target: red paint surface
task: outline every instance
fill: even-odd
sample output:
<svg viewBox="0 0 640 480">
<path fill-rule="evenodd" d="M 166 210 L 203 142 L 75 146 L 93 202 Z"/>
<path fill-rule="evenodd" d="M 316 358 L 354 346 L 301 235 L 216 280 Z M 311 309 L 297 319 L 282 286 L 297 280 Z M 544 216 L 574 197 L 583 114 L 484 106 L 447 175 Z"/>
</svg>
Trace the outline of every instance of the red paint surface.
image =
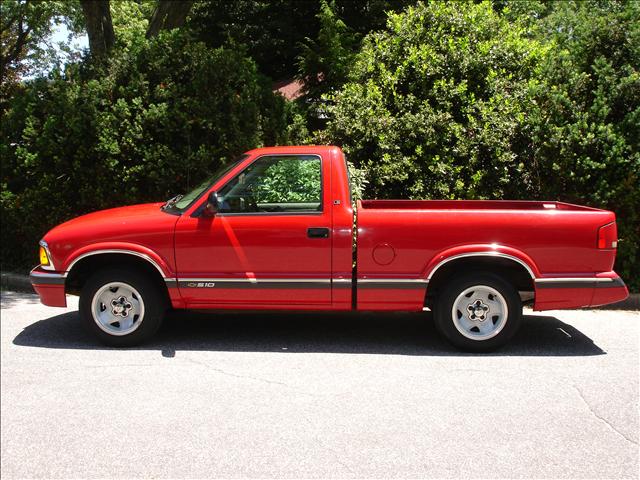
<svg viewBox="0 0 640 480">
<path fill-rule="evenodd" d="M 58 307 L 67 307 L 66 298 L 64 285 L 41 285 L 33 284 L 33 288 L 39 296 L 41 303 L 47 306 Z"/>
</svg>

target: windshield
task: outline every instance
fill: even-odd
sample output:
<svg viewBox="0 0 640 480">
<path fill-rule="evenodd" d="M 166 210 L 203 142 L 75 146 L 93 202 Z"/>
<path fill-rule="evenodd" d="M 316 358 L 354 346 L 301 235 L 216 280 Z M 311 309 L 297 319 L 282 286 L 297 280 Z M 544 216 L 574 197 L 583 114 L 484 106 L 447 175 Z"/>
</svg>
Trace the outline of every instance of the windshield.
<svg viewBox="0 0 640 480">
<path fill-rule="evenodd" d="M 227 173 L 248 157 L 248 155 L 244 154 L 242 156 L 226 165 L 224 165 L 215 173 L 186 194 L 182 196 L 170 206 L 176 210 L 183 210 L 187 208 L 205 192 L 217 181 Z"/>
</svg>

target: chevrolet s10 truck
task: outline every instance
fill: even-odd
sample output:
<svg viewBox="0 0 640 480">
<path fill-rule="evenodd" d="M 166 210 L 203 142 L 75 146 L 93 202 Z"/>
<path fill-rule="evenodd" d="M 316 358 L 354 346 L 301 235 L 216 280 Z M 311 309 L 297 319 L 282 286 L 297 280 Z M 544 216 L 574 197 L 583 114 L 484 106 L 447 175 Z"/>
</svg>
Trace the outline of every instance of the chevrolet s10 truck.
<svg viewBox="0 0 640 480">
<path fill-rule="evenodd" d="M 431 310 L 439 332 L 457 347 L 474 351 L 492 350 L 508 341 L 520 326 L 523 303 L 531 302 L 535 310 L 564 309 L 601 305 L 626 299 L 629 291 L 613 269 L 618 237 L 613 212 L 558 202 L 528 201 L 437 201 L 365 200 L 352 203 L 345 157 L 337 146 L 301 146 L 253 149 L 186 194 L 167 201 L 105 210 L 75 218 L 50 230 L 40 243 L 40 265 L 31 272 L 31 282 L 45 305 L 66 307 L 66 294 L 79 295 L 80 319 L 106 344 L 131 347 L 153 336 L 168 309 L 226 310 L 411 311 Z"/>
</svg>

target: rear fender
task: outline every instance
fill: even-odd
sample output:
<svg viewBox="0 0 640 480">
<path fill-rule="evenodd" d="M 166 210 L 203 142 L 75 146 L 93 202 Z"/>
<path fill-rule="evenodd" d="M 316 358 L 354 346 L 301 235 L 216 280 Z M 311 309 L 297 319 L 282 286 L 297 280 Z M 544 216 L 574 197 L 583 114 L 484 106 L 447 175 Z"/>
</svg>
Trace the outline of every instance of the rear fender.
<svg viewBox="0 0 640 480">
<path fill-rule="evenodd" d="M 458 247 L 445 250 L 436 255 L 430 260 L 421 273 L 422 278 L 431 279 L 438 269 L 451 261 L 464 258 L 483 257 L 498 257 L 511 260 L 523 266 L 528 272 L 532 279 L 539 277 L 540 273 L 534 261 L 526 254 L 514 248 L 492 244 L 478 244 Z"/>
</svg>

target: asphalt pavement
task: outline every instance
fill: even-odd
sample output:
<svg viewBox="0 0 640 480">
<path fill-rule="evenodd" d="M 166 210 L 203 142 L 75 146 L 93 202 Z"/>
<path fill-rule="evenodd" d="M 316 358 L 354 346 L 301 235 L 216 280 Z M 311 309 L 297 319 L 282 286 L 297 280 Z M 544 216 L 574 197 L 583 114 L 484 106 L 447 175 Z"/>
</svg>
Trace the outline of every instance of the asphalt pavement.
<svg viewBox="0 0 640 480">
<path fill-rule="evenodd" d="M 45 308 L 31 294 L 3 292 L 1 316 L 1 478 L 614 478 L 639 478 L 639 376 L 640 312 L 623 311 L 579 311 L 527 312 L 521 331 L 507 348 L 489 355 L 471 355 L 456 351 L 437 336 L 429 315 L 421 314 L 172 314 L 152 343 L 126 351 L 99 346 L 80 326 L 74 296 L 68 309 Z"/>
</svg>

